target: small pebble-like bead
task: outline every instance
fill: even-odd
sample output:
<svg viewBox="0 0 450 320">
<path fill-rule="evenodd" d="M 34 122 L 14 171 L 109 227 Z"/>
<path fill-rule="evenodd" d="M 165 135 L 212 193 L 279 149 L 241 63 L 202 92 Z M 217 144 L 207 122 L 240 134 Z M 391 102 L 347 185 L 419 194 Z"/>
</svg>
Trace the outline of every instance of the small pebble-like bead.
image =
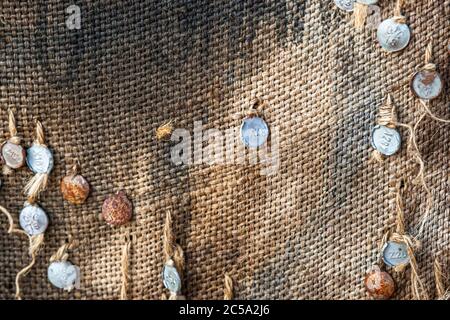
<svg viewBox="0 0 450 320">
<path fill-rule="evenodd" d="M 366 274 L 364 283 L 367 291 L 372 298 L 379 300 L 386 300 L 390 298 L 393 294 L 395 290 L 395 284 L 393 279 L 390 274 L 377 268 L 372 270 Z"/>
<path fill-rule="evenodd" d="M 60 187 L 64 199 L 71 203 L 76 205 L 83 204 L 87 198 L 90 192 L 90 187 L 88 182 L 83 176 L 79 175 L 68 175 L 62 179 Z"/>
<path fill-rule="evenodd" d="M 103 204 L 102 211 L 102 217 L 106 222 L 108 224 L 112 226 L 117 226 L 125 224 L 131 220 L 132 214 L 132 204 L 123 191 L 119 191 L 119 192 L 106 198 Z"/>
</svg>

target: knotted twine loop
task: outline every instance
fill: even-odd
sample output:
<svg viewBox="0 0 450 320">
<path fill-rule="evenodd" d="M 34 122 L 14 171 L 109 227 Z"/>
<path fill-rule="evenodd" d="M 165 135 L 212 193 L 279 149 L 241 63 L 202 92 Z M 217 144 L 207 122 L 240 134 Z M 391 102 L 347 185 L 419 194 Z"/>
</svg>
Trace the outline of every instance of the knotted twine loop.
<svg viewBox="0 0 450 320">
<path fill-rule="evenodd" d="M 48 182 L 48 173 L 36 173 L 30 180 L 25 187 L 24 191 L 28 198 L 28 203 L 35 203 L 39 195 L 39 193 L 45 190 L 47 186 Z M 45 142 L 45 138 L 43 128 L 41 122 L 37 120 L 36 127 L 36 138 L 33 144 L 40 145 L 46 147 Z"/>
<path fill-rule="evenodd" d="M 14 234 L 23 235 L 27 237 L 29 241 L 29 245 L 28 252 L 31 258 L 30 263 L 17 273 L 15 280 L 16 290 L 15 297 L 18 301 L 22 299 L 21 295 L 20 279 L 28 273 L 34 265 L 36 261 L 36 257 L 39 249 L 44 241 L 44 235 L 42 234 L 33 236 L 29 236 L 26 232 L 20 229 L 16 228 L 12 216 L 7 209 L 0 205 L 0 211 L 4 213 L 8 220 L 9 226 L 8 230 L 8 234 Z"/>
<path fill-rule="evenodd" d="M 423 232 L 434 202 L 431 190 L 428 187 L 425 180 L 425 165 L 423 160 L 422 160 L 416 139 L 418 127 L 426 115 L 430 116 L 433 120 L 444 123 L 450 123 L 450 120 L 440 118 L 434 115 L 429 108 L 429 102 L 419 99 L 420 103 L 420 114 L 413 128 L 410 125 L 398 124 L 408 128 L 411 134 L 409 142 L 409 145 L 414 148 L 414 154 L 419 164 L 419 171 L 414 181 L 417 184 L 421 184 L 426 193 L 426 206 L 425 211 L 419 221 L 418 232 L 417 238 L 421 236 Z M 432 71 L 436 71 L 436 65 L 431 63 L 432 57 L 432 42 L 430 42 L 427 47 L 425 53 L 425 63 L 424 70 Z"/>
<path fill-rule="evenodd" d="M 414 251 L 421 248 L 421 243 L 409 235 L 405 231 L 405 218 L 403 209 L 402 192 L 402 181 L 398 181 L 395 187 L 396 197 L 395 196 L 396 210 L 396 229 L 390 238 L 390 240 L 398 243 L 404 243 L 406 246 L 409 259 L 409 264 L 411 267 L 411 290 L 413 298 L 419 300 L 428 299 L 427 291 L 425 286 L 419 275 L 418 267 Z M 398 265 L 393 270 L 397 272 L 401 272 L 405 269 L 406 265 Z"/>
<path fill-rule="evenodd" d="M 21 141 L 21 139 L 17 134 L 16 121 L 14 115 L 14 114 L 10 108 L 8 108 L 8 121 L 9 137 L 8 141 L 13 144 L 20 145 Z M 6 175 L 10 175 L 13 171 L 13 169 L 9 167 L 6 163 L 3 167 L 3 174 Z"/>
<path fill-rule="evenodd" d="M 398 23 L 403 24 L 407 23 L 406 22 L 406 17 L 402 15 L 402 8 L 405 2 L 405 0 L 397 0 L 397 2 L 394 11 L 394 15 L 393 20 Z"/>
<path fill-rule="evenodd" d="M 388 93 L 385 101 L 379 110 L 379 114 L 376 123 L 380 125 L 386 126 L 390 128 L 396 128 L 397 118 L 395 106 L 392 102 L 392 96 Z M 375 160 L 382 162 L 385 158 L 378 150 L 374 149 L 372 154 Z"/>
<path fill-rule="evenodd" d="M 443 282 L 443 277 L 441 264 L 439 262 L 438 258 L 435 258 L 434 263 L 434 274 L 435 278 L 436 294 L 436 299 L 439 300 L 446 300 L 450 299 L 450 291 L 445 289 Z"/>
<path fill-rule="evenodd" d="M 234 297 L 234 287 L 232 278 L 227 274 L 225 274 L 224 281 L 224 300 L 232 300 Z"/>
<path fill-rule="evenodd" d="M 75 240 L 74 242 L 72 235 L 68 235 L 68 239 L 66 243 L 65 243 L 57 250 L 55 254 L 52 255 L 50 259 L 50 263 L 59 261 L 60 262 L 64 262 L 68 260 L 69 256 L 68 252 L 66 251 L 74 249 L 78 244 Z"/>
<path fill-rule="evenodd" d="M 167 211 L 166 216 L 165 223 L 163 231 L 163 252 L 165 260 L 165 265 L 172 265 L 176 268 L 181 280 L 184 272 L 185 262 L 184 253 L 181 246 L 175 243 L 175 237 L 173 231 L 173 222 L 172 215 L 171 211 Z M 186 298 L 182 295 L 180 295 L 176 292 L 170 292 L 168 300 L 183 300 Z M 163 294 L 160 300 L 167 300 L 167 295 Z"/>
<path fill-rule="evenodd" d="M 423 215 L 419 220 L 420 221 L 418 230 L 419 230 L 416 236 L 418 238 L 420 238 L 423 232 L 425 223 L 427 220 L 431 209 L 433 204 L 432 194 L 426 183 L 425 179 L 424 172 L 425 165 L 418 147 L 416 137 L 416 129 L 418 125 L 423 118 L 422 114 L 418 121 L 413 128 L 411 125 L 397 122 L 397 126 L 407 128 L 410 134 L 408 139 L 407 148 L 409 152 L 411 152 L 416 161 L 419 165 L 419 170 L 413 182 L 422 186 L 425 191 L 427 196 L 426 205 L 425 211 Z"/>
<path fill-rule="evenodd" d="M 131 245 L 131 238 L 128 234 L 124 240 L 124 244 L 122 248 L 121 261 L 121 280 L 120 299 L 123 300 L 128 300 L 128 298 L 127 294 L 129 286 L 129 282 L 131 278 L 129 274 L 129 257 Z"/>
<path fill-rule="evenodd" d="M 437 67 L 436 66 L 432 61 L 432 43 L 430 40 L 430 42 L 427 46 L 425 52 L 425 62 L 423 67 L 422 68 L 423 70 L 432 72 L 435 71 L 436 71 Z"/>
</svg>

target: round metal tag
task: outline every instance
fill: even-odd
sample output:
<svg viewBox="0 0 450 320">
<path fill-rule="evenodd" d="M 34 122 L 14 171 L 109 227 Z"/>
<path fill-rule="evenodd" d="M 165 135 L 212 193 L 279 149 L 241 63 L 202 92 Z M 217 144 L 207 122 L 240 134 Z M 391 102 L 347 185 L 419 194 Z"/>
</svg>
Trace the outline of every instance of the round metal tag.
<svg viewBox="0 0 450 320">
<path fill-rule="evenodd" d="M 249 117 L 244 119 L 240 129 L 241 139 L 245 146 L 252 148 L 257 148 L 262 145 L 266 142 L 269 134 L 269 129 L 266 123 L 262 118 L 254 116 L 255 117 Z"/>
<path fill-rule="evenodd" d="M 382 247 L 382 258 L 385 264 L 391 267 L 395 267 L 405 265 L 409 263 L 410 259 L 408 253 L 406 244 L 390 241 L 389 241 Z"/>
<path fill-rule="evenodd" d="M 79 286 L 81 276 L 80 275 L 80 271 L 78 267 L 67 261 L 57 261 L 51 263 L 48 268 L 48 273 L 47 271 L 48 279 L 51 284 L 58 288 L 67 290 L 69 291 Z"/>
<path fill-rule="evenodd" d="M 396 22 L 393 18 L 388 19 L 380 23 L 377 30 L 377 38 L 380 44 L 383 49 L 389 52 L 394 52 L 399 51 L 405 48 L 408 44 L 411 36 L 409 27 L 405 24 Z"/>
<path fill-rule="evenodd" d="M 442 91 L 443 87 L 443 82 L 438 72 L 434 71 L 429 71 L 423 70 L 414 74 L 414 75 L 411 81 L 411 88 L 413 93 L 419 98 L 425 100 L 430 100 L 435 98 L 439 96 Z"/>
<path fill-rule="evenodd" d="M 367 5 L 373 5 L 377 3 L 379 1 L 377 0 L 356 0 L 356 2 Z"/>
<path fill-rule="evenodd" d="M 339 9 L 349 12 L 353 11 L 354 7 L 355 0 L 334 0 L 335 4 Z"/>
<path fill-rule="evenodd" d="M 164 267 L 163 272 L 163 283 L 165 287 L 166 288 L 171 292 L 175 293 L 179 293 L 181 289 L 181 280 L 177 270 L 174 266 L 166 264 Z"/>
<path fill-rule="evenodd" d="M 29 168 L 35 173 L 49 173 L 53 168 L 53 156 L 51 152 L 47 147 L 40 145 L 32 145 L 27 151 L 27 163 Z"/>
<path fill-rule="evenodd" d="M 387 127 L 383 125 L 376 125 L 372 131 L 371 137 L 371 141 L 372 147 L 378 151 L 385 156 L 389 156 L 394 154 L 400 149 L 401 143 L 401 138 L 399 132 L 395 129 Z"/>
<path fill-rule="evenodd" d="M 36 205 L 26 204 L 24 208 L 21 211 L 19 217 L 19 221 L 21 228 L 31 236 L 32 236 L 44 233 L 48 226 L 49 222 L 47 215 L 43 209 Z"/>
<path fill-rule="evenodd" d="M 1 156 L 5 164 L 9 167 L 13 169 L 17 169 L 21 167 L 25 164 L 25 159 L 26 157 L 24 148 L 20 145 L 18 145 L 9 141 L 7 141 L 2 145 L 1 150 Z"/>
</svg>

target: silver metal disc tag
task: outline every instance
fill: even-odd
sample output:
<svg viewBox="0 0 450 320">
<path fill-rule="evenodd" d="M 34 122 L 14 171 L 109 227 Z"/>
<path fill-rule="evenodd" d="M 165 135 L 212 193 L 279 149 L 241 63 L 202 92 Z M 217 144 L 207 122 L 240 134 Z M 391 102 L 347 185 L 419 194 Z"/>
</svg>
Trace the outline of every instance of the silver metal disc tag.
<svg viewBox="0 0 450 320">
<path fill-rule="evenodd" d="M 372 131 L 371 137 L 371 141 L 372 147 L 378 151 L 385 156 L 389 156 L 394 154 L 400 149 L 401 143 L 401 138 L 399 132 L 395 129 L 387 127 L 383 125 L 376 125 Z"/>
<path fill-rule="evenodd" d="M 19 218 L 19 223 L 22 229 L 26 232 L 31 236 L 32 236 L 44 233 L 48 226 L 49 222 L 47 215 L 43 209 L 36 205 L 32 205 L 27 203 L 20 213 Z"/>
<path fill-rule="evenodd" d="M 266 142 L 269 135 L 269 129 L 266 123 L 262 118 L 255 116 L 244 119 L 240 130 L 241 139 L 245 146 L 252 148 L 257 148 L 262 145 Z"/>
<path fill-rule="evenodd" d="M 339 9 L 349 12 L 353 11 L 354 7 L 355 0 L 334 0 L 335 4 Z"/>
<path fill-rule="evenodd" d="M 411 83 L 411 88 L 414 94 L 419 98 L 425 100 L 430 100 L 435 98 L 439 96 L 442 91 L 443 87 L 443 82 L 438 72 L 434 71 L 429 71 L 423 70 L 414 74 Z"/>
<path fill-rule="evenodd" d="M 408 253 L 406 244 L 392 241 L 388 241 L 382 248 L 382 258 L 385 264 L 391 267 L 395 267 L 405 265 L 409 263 L 410 259 Z"/>
<path fill-rule="evenodd" d="M 48 272 L 47 273 L 49 282 L 53 285 L 58 288 L 63 289 L 70 291 L 74 288 L 78 288 L 80 283 L 80 272 L 79 268 L 68 261 L 57 261 L 51 263 L 48 268 Z"/>
<path fill-rule="evenodd" d="M 382 21 L 378 27 L 377 32 L 377 38 L 380 44 L 383 49 L 389 52 L 394 52 L 399 51 L 405 48 L 408 44 L 410 40 L 411 35 L 409 27 L 405 24 L 397 22 L 392 18 Z"/>
<path fill-rule="evenodd" d="M 171 292 L 175 293 L 179 293 L 181 290 L 181 280 L 177 270 L 174 265 L 166 264 L 163 269 L 163 283 L 165 287 L 166 288 Z"/>
<path fill-rule="evenodd" d="M 50 173 L 53 168 L 53 156 L 51 151 L 45 146 L 39 145 L 34 144 L 34 145 L 30 147 L 27 151 L 27 163 L 29 168 L 35 173 Z"/>
</svg>

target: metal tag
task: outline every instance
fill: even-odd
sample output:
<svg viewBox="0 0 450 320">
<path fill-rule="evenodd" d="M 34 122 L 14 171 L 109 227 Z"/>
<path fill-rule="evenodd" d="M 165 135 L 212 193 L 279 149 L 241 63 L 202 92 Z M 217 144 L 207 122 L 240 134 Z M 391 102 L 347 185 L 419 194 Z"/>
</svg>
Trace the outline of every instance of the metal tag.
<svg viewBox="0 0 450 320">
<path fill-rule="evenodd" d="M 404 265 L 408 264 L 410 260 L 406 244 L 392 241 L 388 241 L 382 248 L 382 258 L 385 264 L 391 267 L 395 267 Z"/>
<path fill-rule="evenodd" d="M 31 146 L 27 151 L 27 163 L 30 169 L 35 173 L 50 173 L 53 168 L 53 156 L 51 152 L 47 147 L 40 145 L 36 145 Z"/>
<path fill-rule="evenodd" d="M 32 205 L 27 203 L 20 213 L 19 217 L 19 221 L 21 228 L 31 236 L 32 236 L 44 233 L 48 226 L 49 222 L 47 215 L 43 209 L 36 205 Z"/>
<path fill-rule="evenodd" d="M 81 275 L 80 277 L 80 271 L 78 267 L 67 261 L 57 261 L 51 263 L 48 268 L 48 272 L 47 273 L 49 282 L 57 288 L 64 289 L 69 291 L 75 288 L 79 287 Z"/>
<path fill-rule="evenodd" d="M 385 156 L 389 156 L 394 154 L 400 149 L 401 143 L 401 138 L 399 132 L 395 129 L 387 127 L 383 125 L 376 125 L 372 131 L 371 136 L 371 141 L 372 147 L 378 151 Z"/>
<path fill-rule="evenodd" d="M 382 48 L 388 52 L 392 52 L 399 51 L 405 48 L 408 44 L 410 40 L 411 35 L 409 27 L 405 24 L 396 22 L 393 18 L 388 19 L 380 23 L 377 30 L 377 38 Z"/>
<path fill-rule="evenodd" d="M 4 162 L 7 166 L 13 169 L 17 169 L 21 167 L 25 164 L 25 152 L 24 148 L 20 145 L 18 145 L 9 141 L 7 141 L 2 145 L 1 150 L 1 155 Z"/>
<path fill-rule="evenodd" d="M 181 289 L 181 280 L 177 270 L 174 265 L 167 264 L 164 266 L 163 273 L 163 283 L 165 287 L 166 288 L 171 292 L 175 293 L 179 293 Z"/>
<path fill-rule="evenodd" d="M 266 123 L 262 118 L 254 116 L 255 117 L 249 117 L 244 119 L 240 131 L 241 139 L 245 146 L 252 148 L 257 148 L 262 145 L 266 142 L 269 134 L 269 129 Z"/>
<path fill-rule="evenodd" d="M 356 2 L 367 5 L 373 5 L 377 3 L 379 1 L 377 0 L 356 0 Z"/>
<path fill-rule="evenodd" d="M 438 72 L 434 71 L 429 71 L 423 70 L 414 74 L 411 83 L 411 88 L 413 93 L 419 98 L 425 100 L 430 100 L 435 98 L 439 96 L 442 91 L 443 86 L 443 82 Z"/>
<path fill-rule="evenodd" d="M 353 11 L 354 7 L 355 0 L 334 0 L 335 4 L 339 9 L 349 12 Z"/>
</svg>

